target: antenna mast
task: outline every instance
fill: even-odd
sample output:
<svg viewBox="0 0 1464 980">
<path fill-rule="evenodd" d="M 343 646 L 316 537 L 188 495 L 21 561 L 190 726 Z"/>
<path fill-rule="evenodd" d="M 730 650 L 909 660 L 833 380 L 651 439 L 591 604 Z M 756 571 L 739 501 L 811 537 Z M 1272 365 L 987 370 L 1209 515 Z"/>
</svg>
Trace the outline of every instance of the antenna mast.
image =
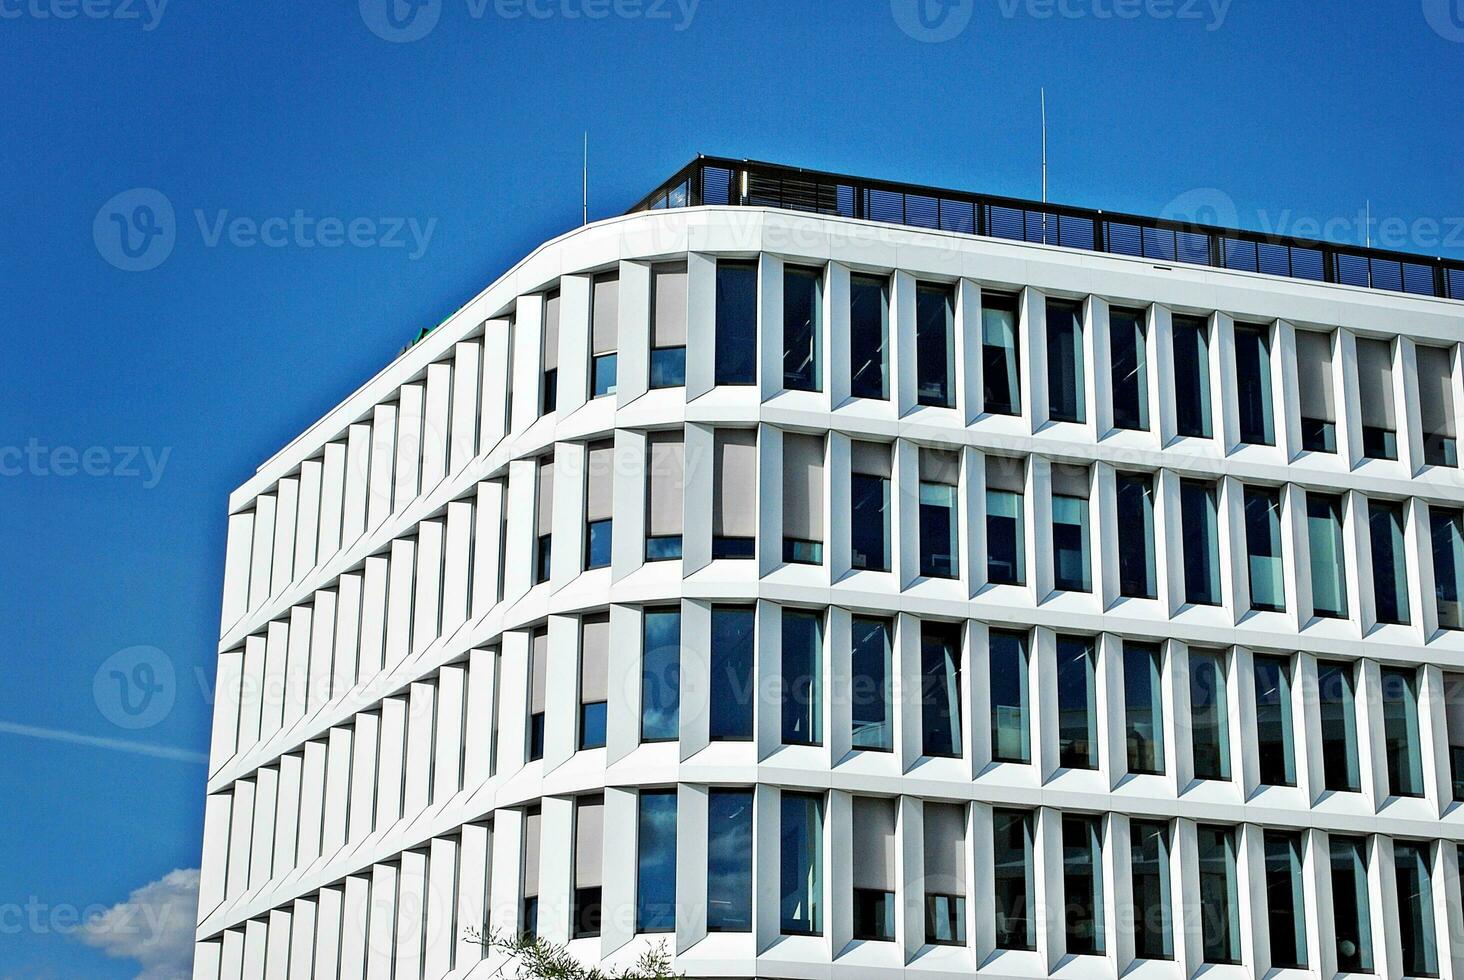
<svg viewBox="0 0 1464 980">
<path fill-rule="evenodd" d="M 1047 122 L 1045 92 L 1045 87 L 1041 87 L 1042 142 L 1042 201 L 1045 206 L 1048 200 L 1048 173 L 1047 150 Z"/>
<path fill-rule="evenodd" d="M 1048 242 L 1048 214 L 1045 207 L 1048 199 L 1047 127 L 1047 122 L 1045 92 L 1045 86 L 1040 89 L 1041 101 L 1042 141 L 1042 202 L 1044 206 L 1042 216 L 1042 235 L 1044 244 Z"/>
<path fill-rule="evenodd" d="M 582 184 L 582 213 L 583 225 L 588 225 L 588 132 L 586 131 L 584 135 L 584 145 Z"/>
</svg>

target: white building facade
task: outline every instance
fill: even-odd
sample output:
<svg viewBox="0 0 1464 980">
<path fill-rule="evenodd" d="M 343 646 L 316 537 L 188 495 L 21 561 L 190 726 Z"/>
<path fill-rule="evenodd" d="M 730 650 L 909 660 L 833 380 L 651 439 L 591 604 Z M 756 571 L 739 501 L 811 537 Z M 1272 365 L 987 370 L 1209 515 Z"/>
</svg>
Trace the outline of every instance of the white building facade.
<svg viewBox="0 0 1464 980">
<path fill-rule="evenodd" d="M 469 931 L 536 932 L 590 962 L 622 967 L 663 942 L 687 977 L 1427 977 L 1464 978 L 1459 849 L 1464 837 L 1464 493 L 1454 440 L 1464 395 L 1464 266 L 1126 220 L 725 161 L 699 161 L 635 212 L 574 230 L 535 251 L 264 465 L 231 499 L 195 978 L 487 978 L 502 964 Z"/>
</svg>

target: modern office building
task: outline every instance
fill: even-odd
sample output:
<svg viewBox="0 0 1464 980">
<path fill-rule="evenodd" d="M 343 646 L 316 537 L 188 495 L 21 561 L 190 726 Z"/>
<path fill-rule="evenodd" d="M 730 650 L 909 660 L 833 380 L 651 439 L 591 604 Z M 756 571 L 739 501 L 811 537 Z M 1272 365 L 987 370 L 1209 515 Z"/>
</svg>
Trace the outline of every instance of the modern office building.
<svg viewBox="0 0 1464 980">
<path fill-rule="evenodd" d="M 1068 977 L 1073 978 L 1464 977 L 1459 848 L 1464 834 L 1464 497 L 1456 441 L 1464 390 L 1464 264 L 703 157 L 626 215 L 575 229 L 532 253 L 259 469 L 231 498 L 195 975 L 201 980 L 489 977 L 500 964 L 468 931 L 536 932 L 591 962 L 622 966 L 663 942 L 690 978 Z"/>
</svg>

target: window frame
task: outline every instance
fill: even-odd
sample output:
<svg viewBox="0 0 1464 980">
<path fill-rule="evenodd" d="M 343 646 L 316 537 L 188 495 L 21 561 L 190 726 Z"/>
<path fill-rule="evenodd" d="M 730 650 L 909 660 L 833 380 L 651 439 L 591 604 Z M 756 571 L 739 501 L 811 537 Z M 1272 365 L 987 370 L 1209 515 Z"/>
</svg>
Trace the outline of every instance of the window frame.
<svg viewBox="0 0 1464 980">
<path fill-rule="evenodd" d="M 739 387 L 756 386 L 758 378 L 758 311 L 761 282 L 761 271 L 757 259 L 717 258 L 715 265 L 715 297 L 713 339 L 713 382 L 716 387 Z M 739 291 L 748 285 L 750 275 L 750 294 L 744 296 Z"/>
<path fill-rule="evenodd" d="M 1150 431 L 1151 421 L 1148 393 L 1149 373 L 1147 344 L 1149 311 L 1143 308 L 1109 307 L 1110 410 L 1114 429 L 1129 431 Z M 1120 391 L 1124 391 L 1122 412 L 1120 406 Z M 1118 342 L 1122 337 L 1124 344 L 1122 348 Z"/>
<path fill-rule="evenodd" d="M 782 388 L 787 391 L 821 392 L 823 388 L 822 353 L 823 348 L 822 337 L 824 326 L 825 268 L 788 264 L 783 266 L 783 313 Z M 797 336 L 790 327 L 795 311 L 790 309 L 790 297 L 795 294 L 789 285 L 795 282 L 813 282 L 813 295 L 806 337 Z M 798 347 L 806 347 L 807 367 L 805 375 L 790 369 L 790 361 Z"/>
</svg>

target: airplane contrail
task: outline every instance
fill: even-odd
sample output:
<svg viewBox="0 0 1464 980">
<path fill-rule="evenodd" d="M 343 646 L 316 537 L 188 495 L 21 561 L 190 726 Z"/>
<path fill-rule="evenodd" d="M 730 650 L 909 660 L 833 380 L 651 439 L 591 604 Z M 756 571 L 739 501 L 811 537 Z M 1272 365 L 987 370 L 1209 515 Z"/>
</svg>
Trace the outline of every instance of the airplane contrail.
<svg viewBox="0 0 1464 980">
<path fill-rule="evenodd" d="M 120 739 L 106 738 L 57 729 L 52 729 L 0 721 L 0 733 L 87 746 L 196 764 L 207 765 L 208 755 L 172 747 Z"/>
</svg>

